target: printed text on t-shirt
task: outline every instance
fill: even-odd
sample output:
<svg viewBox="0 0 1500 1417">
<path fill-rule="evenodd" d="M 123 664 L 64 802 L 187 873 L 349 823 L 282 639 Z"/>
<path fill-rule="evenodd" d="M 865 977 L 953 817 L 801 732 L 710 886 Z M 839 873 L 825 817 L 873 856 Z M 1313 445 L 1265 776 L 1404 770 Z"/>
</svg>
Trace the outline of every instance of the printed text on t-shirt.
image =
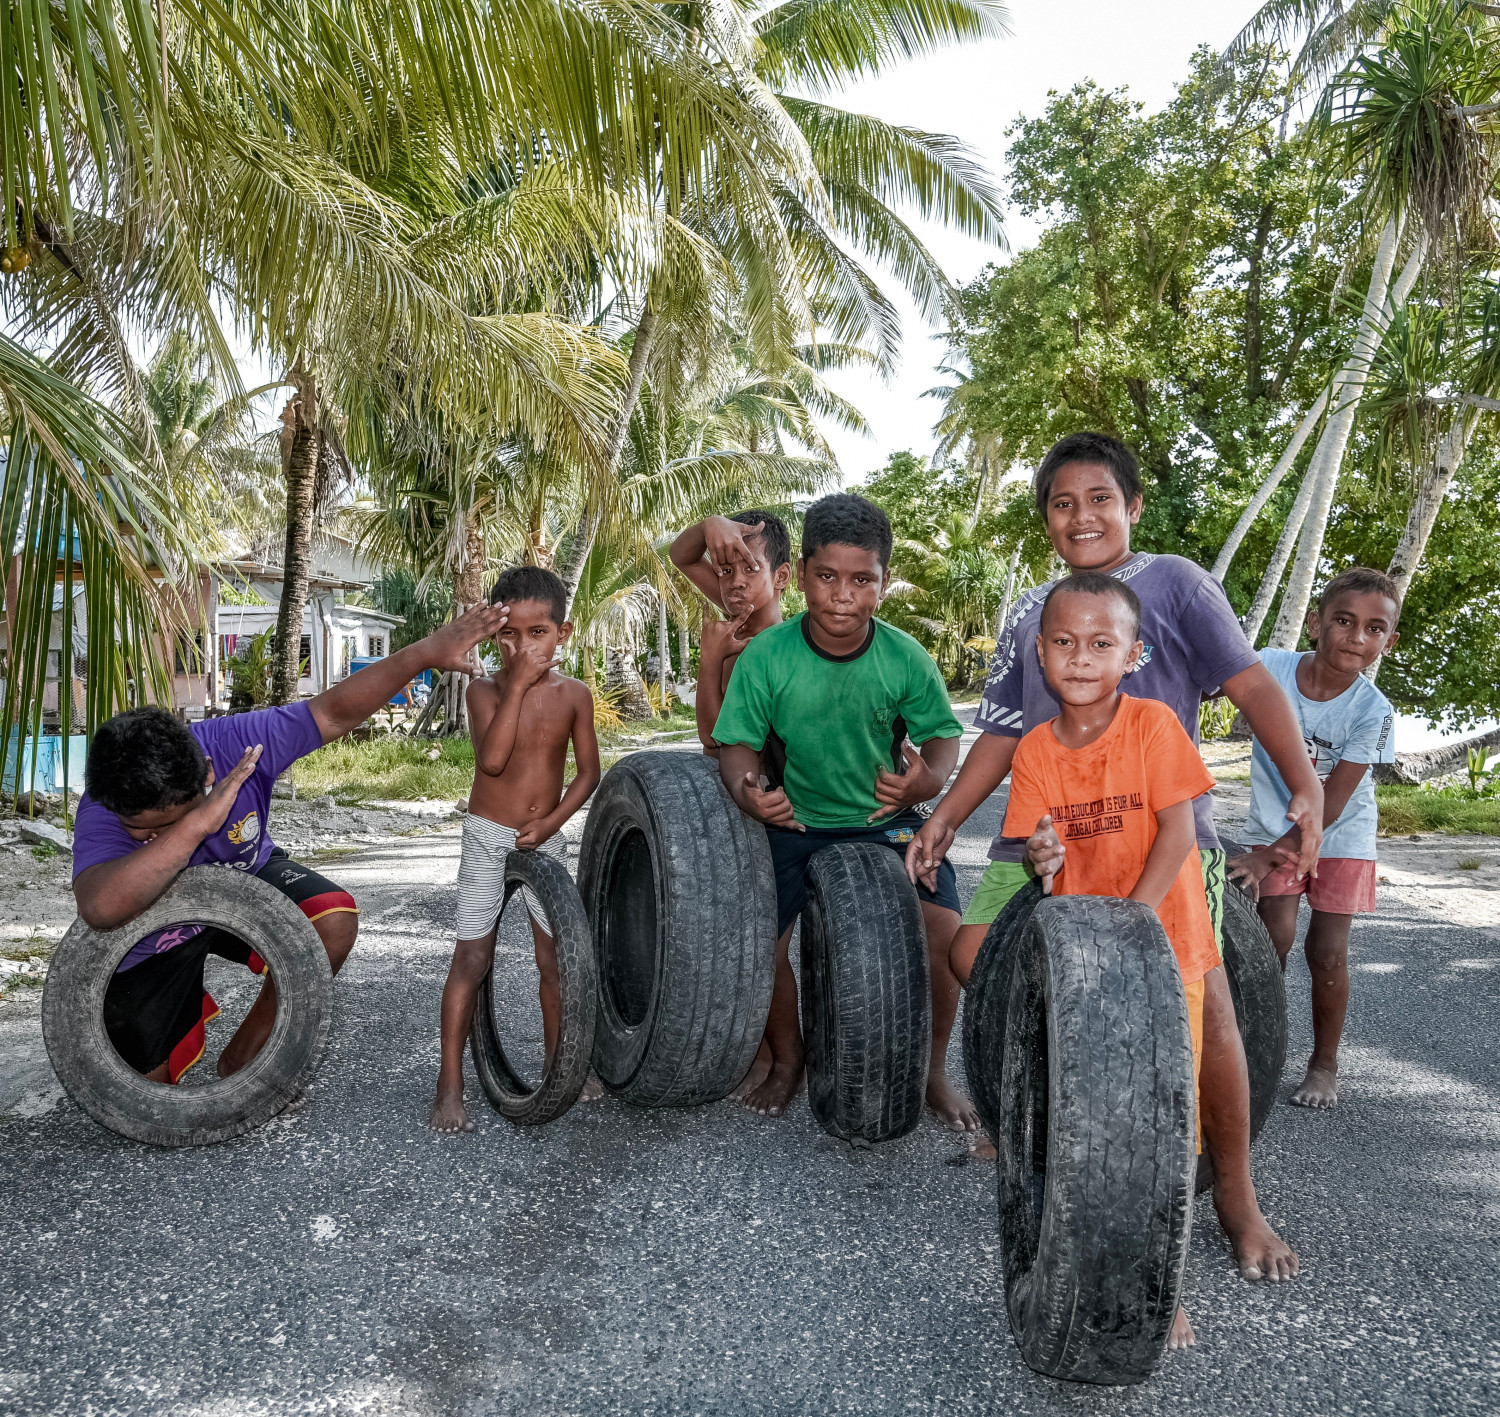
<svg viewBox="0 0 1500 1417">
<path fill-rule="evenodd" d="M 1063 839 L 1078 839 L 1123 831 L 1123 813 L 1143 810 L 1143 795 L 1139 793 L 1112 794 L 1086 801 L 1051 807 L 1054 824 L 1059 825 Z"/>
</svg>

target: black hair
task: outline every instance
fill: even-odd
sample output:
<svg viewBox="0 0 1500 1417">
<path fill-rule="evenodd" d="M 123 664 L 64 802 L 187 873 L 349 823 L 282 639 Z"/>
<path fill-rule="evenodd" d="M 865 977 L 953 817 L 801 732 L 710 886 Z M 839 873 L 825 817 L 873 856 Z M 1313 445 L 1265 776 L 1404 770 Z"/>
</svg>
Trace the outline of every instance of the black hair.
<svg viewBox="0 0 1500 1417">
<path fill-rule="evenodd" d="M 1128 503 L 1141 496 L 1143 491 L 1137 459 L 1129 446 L 1112 436 L 1090 432 L 1071 434 L 1055 443 L 1044 456 L 1033 478 L 1033 490 L 1039 512 L 1045 519 L 1054 479 L 1059 469 L 1069 463 L 1076 462 L 1102 465 L 1108 470 Z"/>
<path fill-rule="evenodd" d="M 192 802 L 206 790 L 208 763 L 202 748 L 185 723 L 160 706 L 144 706 L 122 712 L 99 726 L 90 745 L 85 770 L 85 790 L 93 801 L 121 817 L 130 818 Z"/>
<path fill-rule="evenodd" d="M 1402 605 L 1402 599 L 1395 581 L 1387 574 L 1375 569 L 1356 565 L 1343 571 L 1330 580 L 1320 593 L 1316 604 L 1319 613 L 1339 595 L 1348 593 L 1361 594 L 1373 593 L 1384 596 L 1394 604 L 1396 613 L 1392 628 L 1399 622 Z"/>
<path fill-rule="evenodd" d="M 500 574 L 489 596 L 490 604 L 508 604 L 529 601 L 546 603 L 554 621 L 560 627 L 566 619 L 568 597 L 565 582 L 554 572 L 542 567 L 523 565 L 510 568 Z"/>
<path fill-rule="evenodd" d="M 1141 604 L 1136 594 L 1130 587 L 1114 577 L 1103 572 L 1083 571 L 1061 579 L 1052 587 L 1042 605 L 1041 624 L 1045 628 L 1048 610 L 1054 599 L 1063 594 L 1112 596 L 1125 606 L 1131 620 L 1131 640 L 1138 638 L 1141 619 Z"/>
<path fill-rule="evenodd" d="M 892 532 L 886 513 L 872 501 L 852 493 L 836 493 L 821 498 L 809 507 L 804 517 L 800 556 L 803 562 L 825 546 L 833 544 L 847 545 L 876 553 L 883 569 L 888 568 L 892 546 Z"/>
<path fill-rule="evenodd" d="M 774 514 L 760 509 L 749 509 L 729 516 L 728 520 L 741 525 L 752 526 L 762 522 L 762 527 L 756 534 L 761 540 L 764 557 L 773 572 L 782 566 L 791 563 L 791 549 L 789 532 L 784 522 Z"/>
</svg>

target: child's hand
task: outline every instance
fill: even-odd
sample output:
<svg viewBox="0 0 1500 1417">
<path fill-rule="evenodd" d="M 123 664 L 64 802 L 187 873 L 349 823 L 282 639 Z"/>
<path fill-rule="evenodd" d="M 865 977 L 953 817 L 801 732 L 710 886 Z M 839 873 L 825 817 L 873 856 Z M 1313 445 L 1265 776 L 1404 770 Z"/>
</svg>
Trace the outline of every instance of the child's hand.
<svg viewBox="0 0 1500 1417">
<path fill-rule="evenodd" d="M 508 620 L 509 606 L 481 604 L 467 607 L 455 618 L 428 636 L 421 643 L 425 651 L 423 663 L 431 668 L 475 676 L 484 672 L 477 662 L 475 647 L 486 640 L 495 638 Z"/>
<path fill-rule="evenodd" d="M 263 745 L 257 744 L 246 750 L 234 768 L 220 781 L 215 782 L 213 766 L 210 760 L 206 781 L 207 796 L 194 810 L 195 825 L 207 837 L 222 829 L 236 801 L 240 788 L 254 771 L 263 751 Z"/>
<path fill-rule="evenodd" d="M 507 674 L 507 686 L 513 686 L 515 692 L 524 693 L 546 679 L 549 674 L 561 661 L 561 652 L 549 653 L 541 642 L 531 641 L 511 649 L 505 641 L 500 641 L 500 646 Z"/>
<path fill-rule="evenodd" d="M 764 528 L 764 522 L 747 525 L 731 521 L 727 518 L 715 515 L 704 519 L 703 530 L 708 558 L 713 569 L 720 576 L 727 574 L 734 561 L 740 561 L 751 573 L 760 570 L 759 559 L 747 544 L 748 539 L 759 534 Z"/>
<path fill-rule="evenodd" d="M 933 773 L 916 748 L 908 741 L 901 745 L 906 764 L 903 773 L 898 775 L 882 768 L 877 772 L 874 795 L 880 806 L 866 820 L 871 823 L 927 800 L 941 791 L 942 783 L 933 781 Z"/>
<path fill-rule="evenodd" d="M 1323 804 L 1321 800 L 1315 805 L 1309 797 L 1301 793 L 1292 796 L 1285 817 L 1301 829 L 1300 847 L 1297 857 L 1297 877 L 1317 876 L 1317 865 L 1323 834 L 1322 814 Z"/>
<path fill-rule="evenodd" d="M 793 809 L 783 789 L 769 789 L 768 781 L 763 777 L 751 772 L 746 772 L 744 782 L 743 793 L 746 811 L 766 825 L 805 832 L 805 827 L 795 820 Z"/>
<path fill-rule="evenodd" d="M 937 871 L 956 835 L 956 831 L 935 815 L 924 824 L 908 846 L 906 857 L 907 874 L 914 884 L 922 883 L 935 892 Z"/>
<path fill-rule="evenodd" d="M 700 662 L 721 663 L 725 659 L 742 651 L 749 642 L 749 636 L 744 633 L 746 623 L 756 608 L 751 604 L 740 617 L 730 620 L 721 620 L 714 616 L 709 606 L 704 605 L 700 643 Z"/>
<path fill-rule="evenodd" d="M 517 849 L 526 850 L 535 850 L 557 833 L 562 824 L 551 815 L 546 815 L 534 819 L 517 830 L 515 841 Z"/>
<path fill-rule="evenodd" d="M 1026 841 L 1026 856 L 1041 880 L 1044 894 L 1052 894 L 1053 877 L 1060 872 L 1065 863 L 1065 847 L 1055 831 L 1050 815 L 1042 815 L 1033 833 Z"/>
<path fill-rule="evenodd" d="M 1243 888 L 1253 899 L 1259 899 L 1259 887 L 1264 878 L 1281 867 L 1297 860 L 1297 853 L 1288 847 L 1274 843 L 1256 847 L 1228 863 L 1228 873 L 1231 881 Z"/>
</svg>

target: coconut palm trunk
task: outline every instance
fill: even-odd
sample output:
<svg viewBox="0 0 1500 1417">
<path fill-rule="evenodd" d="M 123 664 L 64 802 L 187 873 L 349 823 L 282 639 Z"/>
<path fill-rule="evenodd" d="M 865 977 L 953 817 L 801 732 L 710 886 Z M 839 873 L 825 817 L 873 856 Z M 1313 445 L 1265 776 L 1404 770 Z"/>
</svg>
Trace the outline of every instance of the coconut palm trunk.
<svg viewBox="0 0 1500 1417">
<path fill-rule="evenodd" d="M 286 503 L 286 533 L 282 563 L 283 579 L 276 626 L 271 693 L 272 704 L 284 704 L 296 697 L 299 677 L 301 637 L 311 565 L 311 541 L 320 449 L 319 424 L 319 396 L 315 379 L 299 359 L 288 377 L 297 390 L 282 413 L 282 442 Z"/>
<path fill-rule="evenodd" d="M 995 638 L 997 642 L 1003 635 L 1013 602 L 1022 553 L 1022 544 L 1018 542 L 1012 553 L 1008 566 L 1006 580 L 995 623 Z"/>
<path fill-rule="evenodd" d="M 1321 418 L 1329 400 L 1326 389 L 1308 410 L 1294 432 L 1292 438 L 1275 465 L 1245 507 L 1222 547 L 1210 572 L 1222 584 L 1232 561 L 1250 528 L 1293 465 L 1302 448 Z"/>
<path fill-rule="evenodd" d="M 658 316 L 648 303 L 637 326 L 629 360 L 627 382 L 620 411 L 606 452 L 605 477 L 611 481 L 617 473 L 644 379 L 648 361 L 656 336 Z M 570 610 L 585 565 L 597 535 L 600 516 L 597 508 L 587 505 L 567 551 L 555 568 L 566 586 Z"/>
<path fill-rule="evenodd" d="M 1435 524 L 1448 488 L 1461 463 L 1478 418 L 1478 411 L 1459 410 L 1442 439 L 1432 460 L 1422 471 L 1403 532 L 1388 567 L 1388 572 L 1404 598 L 1419 566 Z"/>
<path fill-rule="evenodd" d="M 662 710 L 664 717 L 668 712 L 668 698 L 670 690 L 671 656 L 667 607 L 665 595 L 658 595 L 658 639 L 659 675 L 661 694 Z"/>
<path fill-rule="evenodd" d="M 1393 215 L 1383 229 L 1351 355 L 1332 385 L 1329 401 L 1330 413 L 1306 475 L 1313 483 L 1290 576 L 1270 642 L 1277 648 L 1294 648 L 1300 637 L 1319 563 L 1329 515 L 1364 386 L 1391 309 L 1403 304 L 1419 272 L 1426 245 L 1420 238 L 1393 288 L 1390 282 L 1402 223 Z"/>
</svg>

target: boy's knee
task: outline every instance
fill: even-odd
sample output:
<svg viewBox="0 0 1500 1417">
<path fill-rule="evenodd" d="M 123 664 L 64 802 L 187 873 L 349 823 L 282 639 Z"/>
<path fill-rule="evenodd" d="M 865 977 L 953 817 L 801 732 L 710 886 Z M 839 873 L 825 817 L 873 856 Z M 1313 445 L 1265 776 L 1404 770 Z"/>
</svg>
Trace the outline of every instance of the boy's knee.
<svg viewBox="0 0 1500 1417">
<path fill-rule="evenodd" d="M 324 945 L 332 967 L 336 973 L 356 944 L 359 918 L 356 912 L 341 910 L 323 916 L 312 923 Z"/>
<path fill-rule="evenodd" d="M 1346 969 L 1348 941 L 1346 932 L 1332 938 L 1310 932 L 1305 945 L 1306 958 L 1310 971 L 1330 973 Z"/>
</svg>

